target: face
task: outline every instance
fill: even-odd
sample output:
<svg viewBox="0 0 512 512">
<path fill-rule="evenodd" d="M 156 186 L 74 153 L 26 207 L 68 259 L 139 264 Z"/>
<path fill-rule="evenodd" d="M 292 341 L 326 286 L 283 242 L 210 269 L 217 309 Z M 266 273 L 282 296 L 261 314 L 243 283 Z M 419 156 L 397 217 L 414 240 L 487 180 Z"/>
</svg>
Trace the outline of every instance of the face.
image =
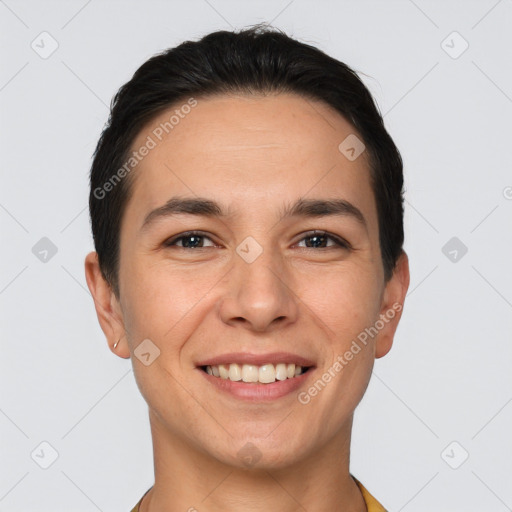
<svg viewBox="0 0 512 512">
<path fill-rule="evenodd" d="M 378 220 L 365 151 L 356 160 L 347 158 L 337 147 L 356 130 L 329 106 L 289 94 L 265 96 L 225 96 L 197 99 L 197 105 L 159 140 L 154 129 L 168 120 L 176 106 L 152 121 L 135 139 L 133 149 L 142 147 L 150 136 L 156 144 L 135 168 L 132 193 L 122 221 L 120 240 L 119 302 L 109 295 L 112 313 L 103 313 L 100 320 L 109 339 L 114 331 L 125 335 L 117 352 L 131 357 L 136 380 L 161 434 L 221 462 L 242 467 L 250 459 L 258 467 L 284 467 L 313 456 L 333 443 L 347 438 L 354 410 L 367 386 L 375 358 L 389 351 L 408 283 L 406 268 L 385 284 L 379 243 Z"/>
</svg>

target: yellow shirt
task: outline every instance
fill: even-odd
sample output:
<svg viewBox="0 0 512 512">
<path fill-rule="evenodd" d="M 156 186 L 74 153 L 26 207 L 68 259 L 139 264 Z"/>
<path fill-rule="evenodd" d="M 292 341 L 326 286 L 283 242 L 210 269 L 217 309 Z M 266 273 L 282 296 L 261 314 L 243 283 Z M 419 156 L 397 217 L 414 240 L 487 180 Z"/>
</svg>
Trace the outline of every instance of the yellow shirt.
<svg viewBox="0 0 512 512">
<path fill-rule="evenodd" d="M 381 505 L 355 477 L 353 477 L 360 489 L 367 507 L 367 512 L 387 512 L 385 508 Z M 139 508 L 142 501 L 144 497 L 150 489 L 149 488 L 140 500 L 132 510 L 131 512 L 139 512 Z"/>
<path fill-rule="evenodd" d="M 352 476 L 356 482 L 360 489 L 364 499 L 367 508 L 367 512 L 388 512 L 368 491 L 354 476 Z"/>
</svg>

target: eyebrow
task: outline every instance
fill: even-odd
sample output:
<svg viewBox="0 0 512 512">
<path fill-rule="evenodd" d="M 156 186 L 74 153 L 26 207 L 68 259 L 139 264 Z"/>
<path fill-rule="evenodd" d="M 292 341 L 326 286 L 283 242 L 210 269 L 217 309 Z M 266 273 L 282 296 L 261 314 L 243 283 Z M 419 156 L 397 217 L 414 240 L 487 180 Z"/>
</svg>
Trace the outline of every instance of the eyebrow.
<svg viewBox="0 0 512 512">
<path fill-rule="evenodd" d="M 367 230 L 367 225 L 365 217 L 359 209 L 351 203 L 346 200 L 340 198 L 332 199 L 301 199 L 281 209 L 281 219 L 297 216 L 310 218 L 329 216 L 339 216 L 353 218 Z M 149 212 L 146 216 L 141 227 L 141 231 L 145 231 L 158 219 L 169 217 L 176 215 L 183 214 L 208 217 L 213 218 L 226 218 L 234 214 L 223 210 L 221 206 L 215 201 L 200 197 L 196 198 L 172 197 L 163 205 Z"/>
</svg>

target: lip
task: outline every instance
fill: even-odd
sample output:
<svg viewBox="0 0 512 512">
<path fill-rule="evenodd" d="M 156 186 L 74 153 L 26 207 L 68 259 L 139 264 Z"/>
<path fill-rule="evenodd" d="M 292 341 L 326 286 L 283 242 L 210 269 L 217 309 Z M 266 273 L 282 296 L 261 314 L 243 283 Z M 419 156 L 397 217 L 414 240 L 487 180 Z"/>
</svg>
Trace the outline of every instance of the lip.
<svg viewBox="0 0 512 512">
<path fill-rule="evenodd" d="M 233 381 L 210 375 L 200 368 L 197 369 L 207 381 L 220 391 L 238 399 L 250 402 L 266 402 L 282 398 L 295 392 L 306 383 L 314 372 L 314 368 L 310 368 L 307 372 L 295 377 L 284 380 L 266 384 L 256 383 L 245 383 L 238 381 Z"/>
<path fill-rule="evenodd" d="M 233 363 L 244 364 L 249 364 L 259 366 L 266 364 L 292 363 L 299 366 L 306 367 L 314 367 L 315 365 L 313 361 L 299 355 L 287 352 L 277 352 L 262 354 L 255 354 L 244 352 L 238 352 L 234 353 L 227 353 L 202 360 L 196 364 L 197 367 L 206 366 L 217 366 L 221 364 L 229 364 Z"/>
</svg>

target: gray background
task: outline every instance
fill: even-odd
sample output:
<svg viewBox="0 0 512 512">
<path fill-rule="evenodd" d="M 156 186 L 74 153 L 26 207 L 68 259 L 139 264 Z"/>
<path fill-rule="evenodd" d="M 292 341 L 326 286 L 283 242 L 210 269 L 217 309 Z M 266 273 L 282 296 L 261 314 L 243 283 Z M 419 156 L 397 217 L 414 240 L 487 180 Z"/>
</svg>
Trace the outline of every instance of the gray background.
<svg viewBox="0 0 512 512">
<path fill-rule="evenodd" d="M 356 412 L 350 469 L 390 511 L 512 511 L 512 314 L 512 228 L 511 122 L 512 108 L 512 1 L 315 1 L 296 0 L 246 2 L 202 0 L 176 2 L 0 1 L 0 52 L 1 161 L 0 219 L 2 234 L 0 293 L 2 353 L 0 365 L 0 511 L 128 511 L 153 483 L 151 440 L 146 406 L 135 384 L 130 362 L 111 354 L 99 326 L 84 276 L 83 259 L 93 247 L 87 212 L 89 160 L 107 116 L 111 97 L 143 61 L 163 49 L 218 29 L 238 28 L 266 21 L 324 50 L 362 73 L 404 158 L 406 187 L 406 248 L 411 262 L 411 284 L 393 350 L 377 362 L 367 394 Z"/>
</svg>

